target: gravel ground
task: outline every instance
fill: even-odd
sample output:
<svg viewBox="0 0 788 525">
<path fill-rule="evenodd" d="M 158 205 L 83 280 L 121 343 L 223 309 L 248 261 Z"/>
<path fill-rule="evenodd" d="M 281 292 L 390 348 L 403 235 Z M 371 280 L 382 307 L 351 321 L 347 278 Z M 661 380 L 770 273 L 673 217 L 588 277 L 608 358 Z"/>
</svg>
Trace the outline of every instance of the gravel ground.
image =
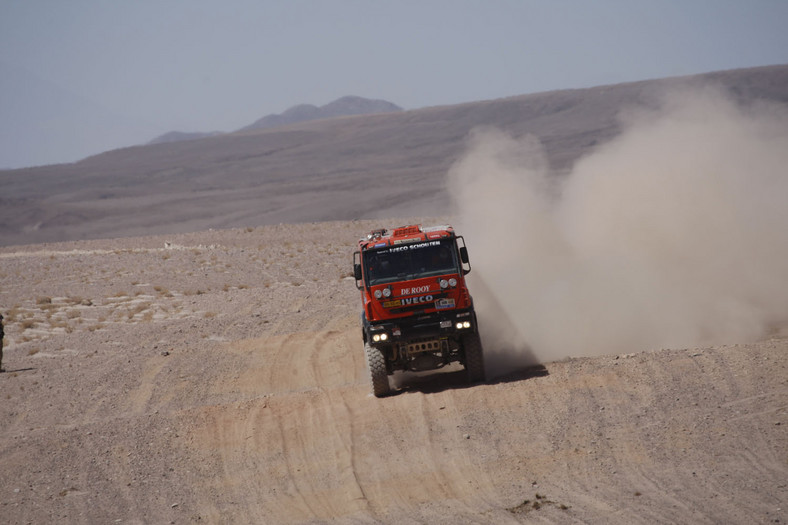
<svg viewBox="0 0 788 525">
<path fill-rule="evenodd" d="M 0 309 L 6 316 L 6 349 L 0 383 L 0 515 L 3 523 L 550 523 L 785 523 L 788 517 L 788 338 L 779 335 L 752 343 L 575 358 L 511 370 L 480 385 L 465 385 L 462 372 L 398 378 L 399 394 L 381 400 L 370 396 L 358 325 L 358 294 L 350 274 L 354 241 L 377 221 L 283 225 L 177 235 L 0 248 Z"/>
</svg>

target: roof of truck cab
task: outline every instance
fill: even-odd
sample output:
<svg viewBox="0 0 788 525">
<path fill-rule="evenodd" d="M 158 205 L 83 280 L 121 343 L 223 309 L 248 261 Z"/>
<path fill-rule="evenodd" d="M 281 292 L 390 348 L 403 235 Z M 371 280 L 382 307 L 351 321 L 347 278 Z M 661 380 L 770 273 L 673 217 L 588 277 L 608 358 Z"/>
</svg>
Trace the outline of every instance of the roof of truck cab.
<svg viewBox="0 0 788 525">
<path fill-rule="evenodd" d="M 385 229 L 372 230 L 367 236 L 359 240 L 359 249 L 366 250 L 388 246 L 413 243 L 421 241 L 436 240 L 443 238 L 450 238 L 454 236 L 454 231 L 452 225 L 441 225 L 426 227 L 420 225 L 399 226 L 390 232 Z"/>
</svg>

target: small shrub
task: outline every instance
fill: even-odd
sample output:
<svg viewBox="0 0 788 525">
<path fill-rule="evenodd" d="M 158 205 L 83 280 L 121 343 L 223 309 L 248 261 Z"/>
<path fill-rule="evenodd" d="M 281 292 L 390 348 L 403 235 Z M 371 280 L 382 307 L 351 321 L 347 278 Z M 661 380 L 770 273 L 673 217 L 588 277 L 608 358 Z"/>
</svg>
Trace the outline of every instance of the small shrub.
<svg viewBox="0 0 788 525">
<path fill-rule="evenodd" d="M 64 329 L 68 326 L 66 322 L 62 320 L 56 319 L 51 319 L 49 322 L 50 327 L 53 329 L 60 328 L 64 328 Z"/>
<path fill-rule="evenodd" d="M 5 313 L 5 317 L 7 322 L 13 322 L 17 319 L 16 318 L 20 313 L 20 307 L 19 305 L 15 305 L 9 310 Z"/>
<path fill-rule="evenodd" d="M 149 303 L 140 303 L 130 310 L 128 311 L 127 315 L 129 319 L 132 319 L 135 315 L 144 311 L 148 309 L 150 305 Z"/>
</svg>

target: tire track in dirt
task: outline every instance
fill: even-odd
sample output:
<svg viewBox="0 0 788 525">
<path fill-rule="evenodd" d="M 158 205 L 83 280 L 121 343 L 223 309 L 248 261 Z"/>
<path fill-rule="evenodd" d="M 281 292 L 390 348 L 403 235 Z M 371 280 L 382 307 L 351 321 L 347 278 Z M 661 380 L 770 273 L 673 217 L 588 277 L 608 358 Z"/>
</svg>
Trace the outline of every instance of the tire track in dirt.
<svg viewBox="0 0 788 525">
<path fill-rule="evenodd" d="M 230 411 L 233 415 L 229 417 L 221 407 L 206 408 L 208 419 L 203 427 L 195 430 L 208 434 L 201 441 L 201 446 L 219 451 L 218 460 L 224 471 L 223 483 L 213 489 L 225 493 L 230 487 L 233 501 L 246 501 L 247 509 L 236 516 L 241 519 L 258 518 L 273 522 L 299 521 L 318 516 L 328 517 L 345 514 L 353 509 L 366 510 L 366 501 L 355 479 L 351 456 L 349 413 L 337 391 L 344 388 L 363 389 L 359 367 L 363 362 L 352 356 L 345 334 L 336 331 L 295 334 L 238 342 L 231 345 L 231 351 L 246 355 L 246 365 L 233 384 L 226 384 L 227 377 L 216 378 L 216 385 L 223 383 L 222 388 L 238 388 L 241 394 L 256 393 L 257 397 Z M 225 519 L 237 511 L 220 506 L 210 514 Z"/>
<path fill-rule="evenodd" d="M 479 385 L 466 386 L 459 372 L 401 380 L 402 391 L 382 400 L 371 396 L 360 342 L 355 327 L 267 336 L 205 347 L 198 363 L 183 349 L 166 358 L 157 353 L 141 363 L 135 389 L 129 390 L 124 418 L 136 425 L 147 424 L 145 441 L 112 449 L 110 461 L 96 463 L 87 452 L 79 456 L 92 465 L 84 474 L 123 480 L 116 493 L 132 510 L 140 494 L 141 467 L 129 462 L 140 455 L 159 454 L 173 434 L 189 436 L 169 461 L 179 471 L 175 501 L 207 521 L 295 523 L 338 522 L 457 523 L 586 522 L 654 523 L 687 521 L 706 523 L 765 516 L 763 506 L 779 507 L 785 499 L 785 437 L 775 433 L 774 419 L 786 411 L 788 387 L 763 385 L 770 362 L 761 362 L 754 350 L 745 359 L 728 350 L 637 355 L 622 359 L 608 357 L 551 363 L 543 374 L 514 376 Z M 517 504 L 540 493 L 556 503 L 525 513 Z M 759 479 L 773 488 L 761 494 L 749 479 Z M 87 410 L 91 420 L 99 416 L 98 405 Z M 97 381 L 95 394 L 108 387 Z M 740 500 L 723 497 L 740 493 Z"/>
<path fill-rule="evenodd" d="M 779 480 L 788 475 L 788 466 L 775 451 L 785 450 L 785 440 L 775 439 L 773 422 L 750 429 L 735 428 L 736 420 L 726 408 L 726 401 L 737 404 L 750 399 L 763 399 L 764 395 L 750 396 L 753 391 L 763 391 L 755 372 L 742 374 L 736 370 L 760 370 L 751 362 L 737 363 L 737 353 L 710 350 L 692 354 L 676 351 L 671 359 L 653 360 L 648 353 L 617 362 L 612 380 L 598 385 L 583 379 L 570 403 L 575 406 L 571 420 L 590 422 L 586 433 L 578 432 L 569 442 L 579 454 L 564 466 L 567 471 L 555 473 L 566 480 L 563 489 L 574 495 L 575 503 L 616 516 L 616 520 L 628 523 L 670 523 L 691 521 L 695 523 L 754 522 L 753 516 L 764 516 L 768 499 L 773 501 L 772 510 L 778 508 L 780 498 L 785 498 L 785 483 L 781 490 Z M 724 481 L 729 476 L 741 482 L 744 471 L 752 479 L 769 480 L 776 493 L 767 494 L 750 491 L 746 483 L 734 489 Z M 589 374 L 598 379 L 609 377 L 596 367 Z M 627 502 L 622 508 L 613 508 L 608 502 L 623 500 Z M 722 498 L 722 494 L 731 494 L 733 489 L 737 498 Z M 566 378 L 568 386 L 577 384 L 577 380 Z M 764 396 L 778 401 L 779 394 Z"/>
<path fill-rule="evenodd" d="M 779 501 L 781 492 L 770 495 L 748 493 L 745 502 L 718 501 L 711 511 L 704 498 L 731 492 L 732 486 L 715 474 L 726 459 L 704 453 L 706 440 L 731 432 L 721 449 L 731 456 L 729 468 L 778 483 L 788 470 L 776 453 L 784 444 L 769 434 L 770 428 L 744 438 L 734 431 L 739 409 L 770 399 L 775 409 L 749 412 L 754 419 L 767 418 L 784 405 L 784 390 L 763 392 L 757 388 L 757 374 L 737 374 L 729 355 L 719 352 L 660 361 L 642 355 L 627 359 L 583 359 L 551 364 L 547 373 L 468 387 L 451 373 L 425 380 L 404 380 L 401 393 L 381 400 L 370 396 L 361 347 L 355 330 L 348 329 L 283 335 L 231 343 L 230 351 L 243 357 L 245 369 L 235 375 L 215 377 L 213 388 L 237 391 L 242 402 L 206 408 L 207 420 L 195 430 L 199 453 L 213 457 L 222 475 L 202 491 L 226 496 L 207 498 L 216 505 L 207 515 L 223 519 L 300 523 L 325 520 L 437 523 L 534 521 L 534 513 L 507 512 L 523 498 L 546 492 L 556 502 L 537 516 L 548 521 L 603 520 L 631 523 L 657 523 L 692 519 L 700 523 L 751 515 L 764 499 Z M 710 397 L 721 413 L 705 414 L 698 406 L 709 408 Z M 698 373 L 705 369 L 714 370 L 710 378 Z M 698 484 L 704 488 L 701 500 L 696 494 Z M 572 513 L 582 507 L 585 519 Z"/>
<path fill-rule="evenodd" d="M 201 515 L 246 520 L 262 517 L 272 522 L 296 522 L 344 517 L 351 519 L 392 519 L 394 514 L 420 516 L 423 507 L 439 500 L 455 510 L 474 515 L 471 503 L 478 501 L 478 492 L 495 492 L 479 458 L 472 454 L 456 452 L 468 443 L 459 429 L 458 412 L 447 408 L 458 404 L 451 389 L 431 396 L 416 391 L 380 401 L 370 396 L 361 348 L 355 330 L 284 335 L 232 343 L 229 350 L 245 357 L 245 369 L 234 379 L 223 376 L 215 378 L 213 388 L 238 389 L 240 398 L 255 391 L 258 396 L 242 403 L 202 408 L 204 423 L 192 429 L 194 451 L 202 455 L 211 455 L 222 472 L 221 478 L 204 489 L 211 493 L 226 493 L 236 506 L 219 506 Z"/>
<path fill-rule="evenodd" d="M 268 336 L 225 343 L 205 343 L 200 351 L 176 348 L 168 358 L 155 352 L 138 365 L 139 372 L 122 404 L 122 417 L 113 417 L 97 397 L 108 389 L 104 381 L 90 380 L 92 404 L 80 426 L 81 446 L 64 471 L 81 473 L 63 501 L 84 514 L 98 516 L 81 493 L 97 479 L 114 480 L 112 494 L 129 515 L 146 516 L 137 502 L 147 499 L 168 509 L 173 504 L 206 522 L 286 523 L 460 523 L 581 522 L 600 523 L 763 522 L 785 504 L 788 472 L 785 426 L 774 424 L 786 416 L 788 381 L 774 383 L 774 370 L 785 370 L 787 357 L 777 349 L 763 347 L 646 353 L 623 358 L 612 356 L 548 363 L 545 373 L 516 375 L 468 387 L 458 372 L 401 380 L 402 391 L 383 400 L 371 397 L 358 331 L 334 320 L 327 324 L 346 328 Z M 167 479 L 167 495 L 145 494 L 155 478 Z M 108 424 L 112 435 L 86 434 L 98 424 Z M 121 373 L 126 360 L 112 360 L 113 374 Z M 42 432 L 37 433 L 41 450 L 46 450 Z M 549 500 L 538 511 L 531 505 Z M 137 437 L 125 437 L 128 426 Z"/>
</svg>

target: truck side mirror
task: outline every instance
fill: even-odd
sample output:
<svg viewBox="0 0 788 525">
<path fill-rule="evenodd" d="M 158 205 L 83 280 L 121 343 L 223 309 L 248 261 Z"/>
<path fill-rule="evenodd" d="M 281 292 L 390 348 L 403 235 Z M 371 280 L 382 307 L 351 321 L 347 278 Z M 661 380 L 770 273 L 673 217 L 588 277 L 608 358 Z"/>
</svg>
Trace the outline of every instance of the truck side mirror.
<svg viewBox="0 0 788 525">
<path fill-rule="evenodd" d="M 462 271 L 463 275 L 467 275 L 471 270 L 467 248 L 464 243 L 464 239 L 461 235 L 457 237 L 457 242 L 459 249 L 459 253 L 462 264 Z"/>
<path fill-rule="evenodd" d="M 361 259 L 361 255 L 359 251 L 355 251 L 353 255 L 353 268 L 355 280 L 355 284 L 358 289 L 363 288 L 361 283 L 363 278 L 362 272 Z"/>
</svg>

